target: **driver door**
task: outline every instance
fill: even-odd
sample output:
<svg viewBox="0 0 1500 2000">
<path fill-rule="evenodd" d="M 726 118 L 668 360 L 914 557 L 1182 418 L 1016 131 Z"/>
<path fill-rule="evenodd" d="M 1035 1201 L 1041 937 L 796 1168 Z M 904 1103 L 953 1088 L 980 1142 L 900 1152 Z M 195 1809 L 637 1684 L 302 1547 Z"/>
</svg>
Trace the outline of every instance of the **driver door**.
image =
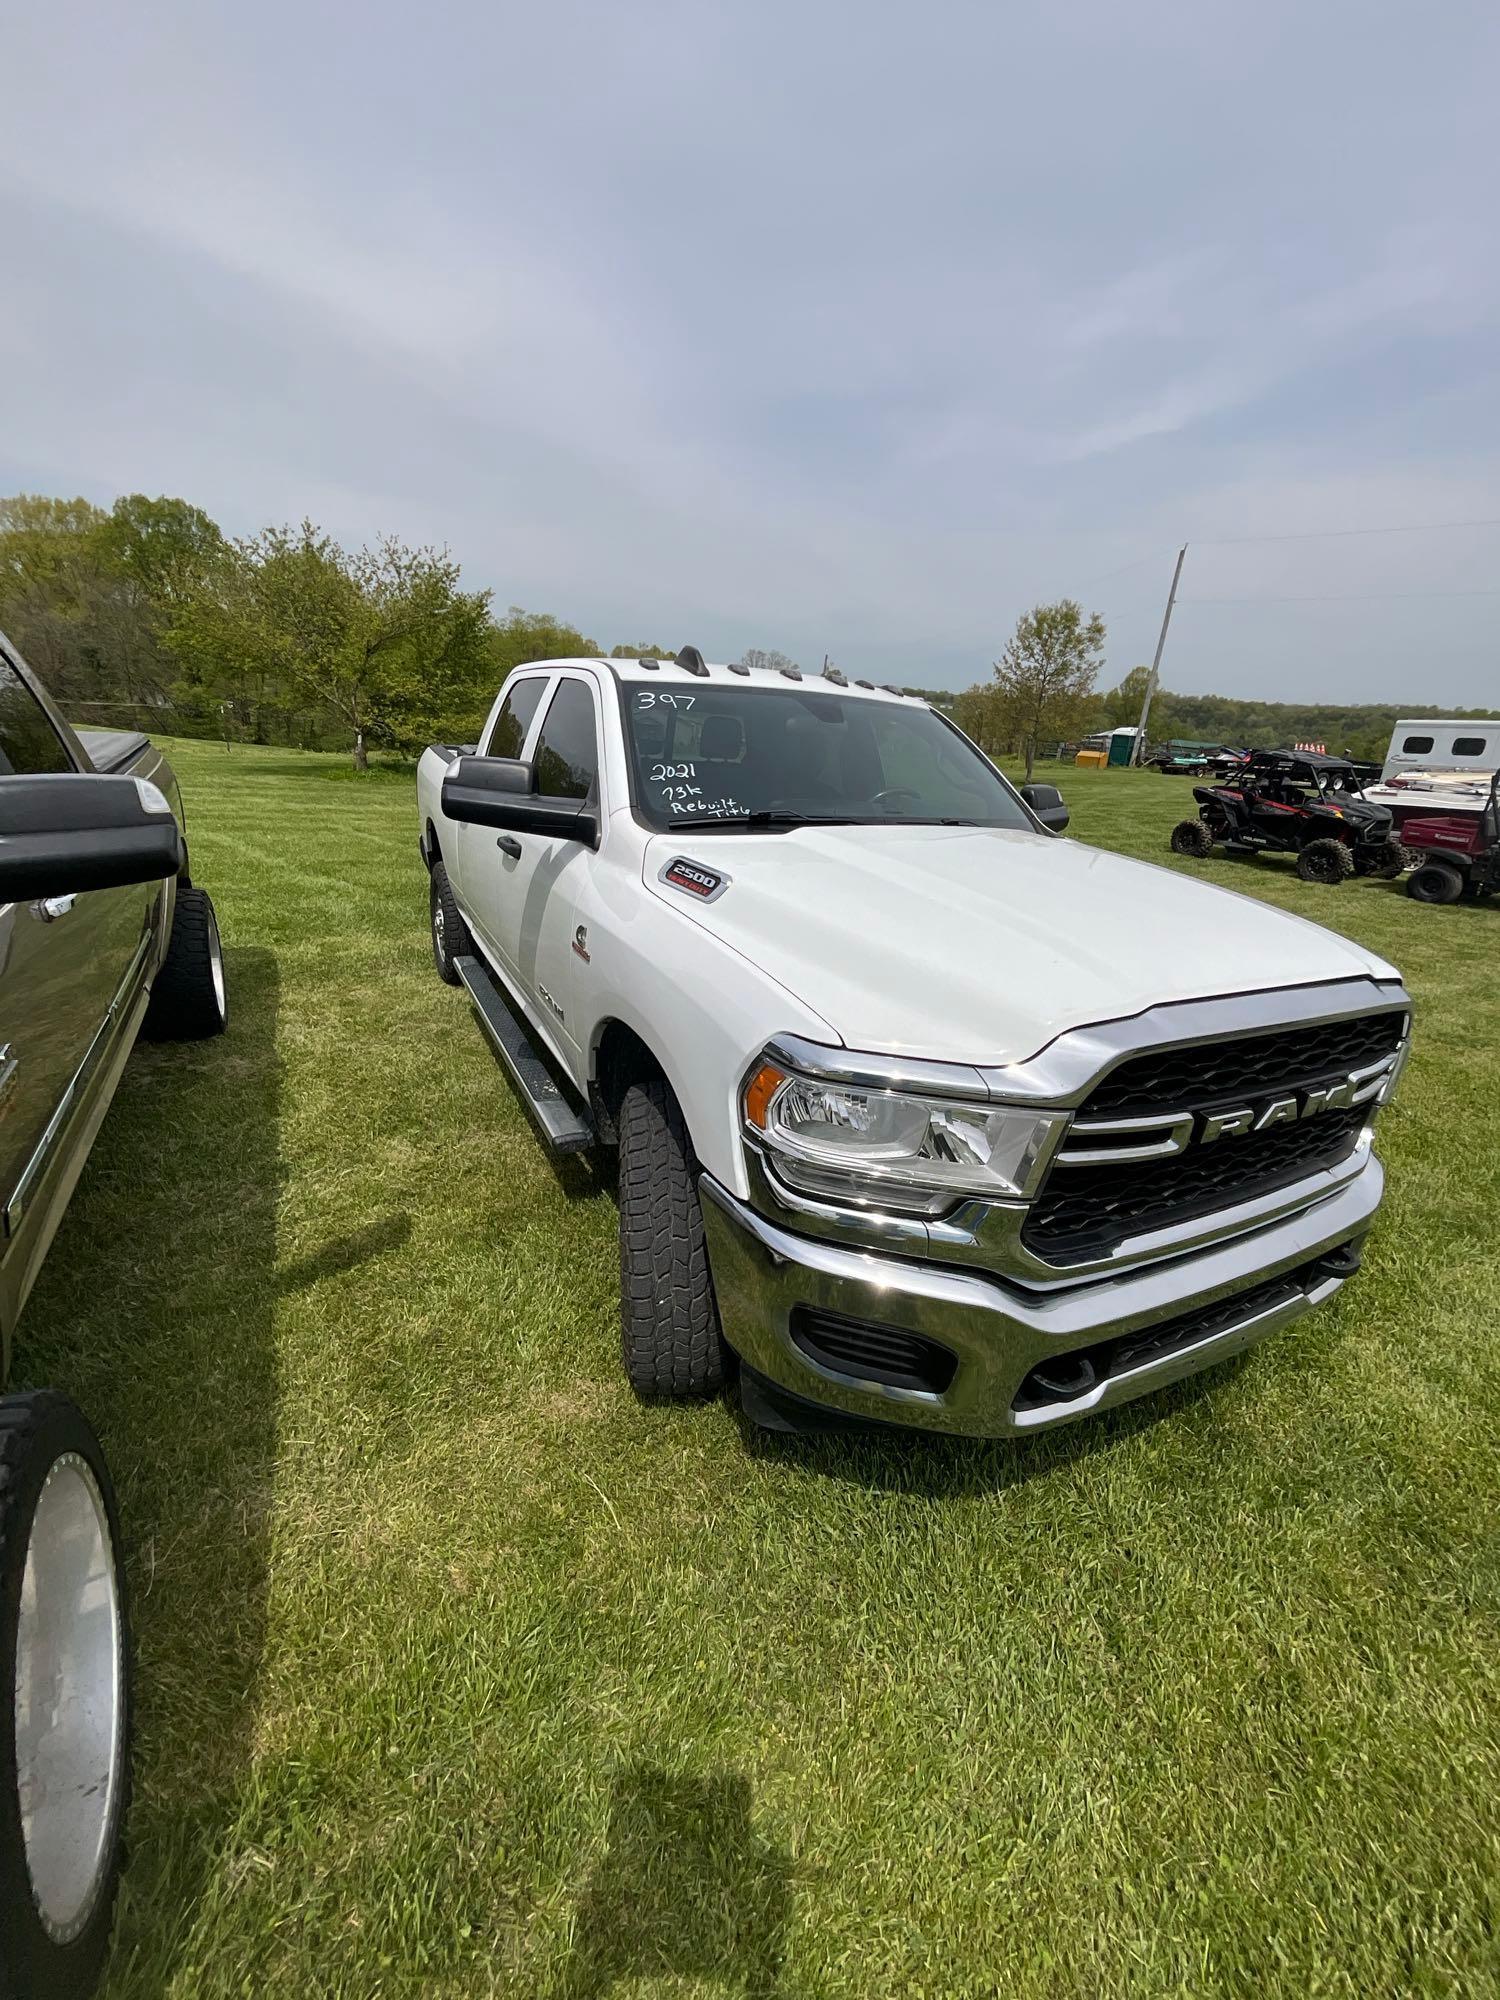
<svg viewBox="0 0 1500 2000">
<path fill-rule="evenodd" d="M 496 863 L 497 853 L 509 853 L 514 843 L 501 836 L 499 847 L 493 830 L 458 821 L 444 840 L 452 849 L 449 872 L 468 923 L 495 958 L 510 969 L 511 961 L 503 946 L 504 923 L 501 914 L 508 877 Z M 479 748 L 479 755 L 520 759 L 524 754 L 538 710 L 552 680 L 548 673 L 513 678 Z"/>
<path fill-rule="evenodd" d="M 489 926 L 485 939 L 525 999 L 534 1004 L 547 1026 L 577 1050 L 570 1001 L 577 969 L 588 961 L 575 950 L 578 907 L 594 863 L 594 851 L 576 840 L 529 832 L 499 834 L 475 826 L 473 835 L 474 906 Z M 593 682 L 580 675 L 560 674 L 552 686 L 530 756 L 536 775 L 536 796 L 561 802 L 600 802 L 600 753 L 597 704 Z"/>
<path fill-rule="evenodd" d="M 0 904 L 0 1203 L 10 1235 L 19 1227 L 29 1195 L 51 1160 L 70 1086 L 87 1071 L 92 1048 L 108 1021 L 112 1003 L 146 972 L 142 949 L 161 888 L 152 885 L 91 891 L 77 895 Z M 74 757 L 14 662 L 0 651 L 0 786 L 13 776 L 74 771 Z"/>
</svg>

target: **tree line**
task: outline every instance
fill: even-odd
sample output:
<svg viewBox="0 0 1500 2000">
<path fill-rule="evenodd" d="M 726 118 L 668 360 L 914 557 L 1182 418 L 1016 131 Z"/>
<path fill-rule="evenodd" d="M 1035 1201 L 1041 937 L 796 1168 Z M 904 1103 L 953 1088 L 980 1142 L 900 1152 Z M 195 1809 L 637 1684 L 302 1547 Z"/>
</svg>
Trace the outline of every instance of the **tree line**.
<svg viewBox="0 0 1500 2000">
<path fill-rule="evenodd" d="M 1091 732 L 1138 723 L 1151 669 L 1135 666 L 1117 686 L 1102 692 L 1095 687 L 1103 655 L 1104 621 L 1085 615 L 1077 603 L 1067 600 L 1025 613 L 989 680 L 968 688 L 954 700 L 951 711 L 961 728 L 991 754 L 1024 756 L 1029 778 L 1035 758 Z M 1436 706 L 1418 693 L 1400 704 L 1280 703 L 1210 695 L 1186 695 L 1158 687 L 1151 703 L 1148 736 L 1153 744 L 1179 738 L 1241 748 L 1287 748 L 1299 742 L 1323 743 L 1329 752 L 1371 762 L 1383 761 L 1395 723 L 1403 714 L 1458 719 L 1485 715 L 1485 710 Z"/>
<path fill-rule="evenodd" d="M 114 719 L 99 712 L 128 707 L 182 728 L 215 729 L 263 741 L 270 718 L 300 716 L 305 740 L 339 736 L 363 770 L 374 745 L 408 752 L 435 738 L 473 738 L 497 688 L 513 668 L 530 660 L 601 653 L 600 645 L 561 619 L 512 606 L 502 618 L 491 613 L 492 592 L 464 590 L 458 565 L 446 550 L 408 546 L 391 536 L 351 552 L 310 521 L 233 540 L 202 510 L 179 498 L 128 495 L 106 510 L 83 500 L 20 495 L 0 500 L 0 624 L 45 679 L 64 711 L 83 722 Z M 669 657 L 674 650 L 646 641 L 613 647 L 614 657 Z"/>
<path fill-rule="evenodd" d="M 172 728 L 262 739 L 279 719 L 288 740 L 344 742 L 361 770 L 373 745 L 408 752 L 433 739 L 471 740 L 506 675 L 529 660 L 603 654 L 599 644 L 562 619 L 513 606 L 497 617 L 489 590 L 467 591 L 448 551 L 387 538 L 351 552 L 310 521 L 230 539 L 203 510 L 180 498 L 126 495 L 105 510 L 87 501 L 23 494 L 0 500 L 0 624 L 46 679 L 64 709 L 80 721 L 112 720 L 122 706 Z M 1137 721 L 1149 669 L 1137 666 L 1114 689 L 1098 690 L 1105 640 L 1104 620 L 1068 599 L 1023 613 L 988 679 L 959 693 L 907 687 L 945 709 L 988 752 L 1034 759 L 1092 730 Z M 1151 711 L 1152 740 L 1180 737 L 1262 748 L 1313 740 L 1360 757 L 1381 758 L 1400 709 L 1394 705 L 1281 704 L 1158 690 Z M 613 646 L 612 657 L 669 657 L 677 650 L 644 641 Z M 744 661 L 767 669 L 797 666 L 780 650 L 750 648 Z M 1417 697 L 1403 711 L 1462 718 L 1482 711 L 1439 708 Z"/>
</svg>

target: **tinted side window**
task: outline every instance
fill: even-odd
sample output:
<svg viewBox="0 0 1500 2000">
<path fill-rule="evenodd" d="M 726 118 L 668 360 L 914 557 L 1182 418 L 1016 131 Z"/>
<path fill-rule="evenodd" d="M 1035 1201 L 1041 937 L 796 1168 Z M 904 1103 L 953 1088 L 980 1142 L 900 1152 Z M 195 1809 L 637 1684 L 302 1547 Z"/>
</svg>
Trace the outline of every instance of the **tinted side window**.
<svg viewBox="0 0 1500 2000">
<path fill-rule="evenodd" d="M 1453 745 L 1453 754 L 1461 756 L 1478 756 L 1484 754 L 1487 740 L 1482 737 L 1466 736 L 1455 738 Z"/>
<path fill-rule="evenodd" d="M 506 696 L 491 732 L 484 754 L 515 759 L 520 756 L 528 728 L 547 683 L 545 679 L 539 677 L 519 682 Z"/>
<path fill-rule="evenodd" d="M 536 791 L 544 796 L 586 800 L 594 794 L 597 763 L 594 699 L 588 687 L 579 680 L 561 681 L 546 716 L 535 757 Z"/>
<path fill-rule="evenodd" d="M 1413 735 L 1406 738 L 1402 745 L 1402 754 L 1426 754 L 1432 750 L 1434 739 L 1430 736 L 1423 736 Z"/>
<path fill-rule="evenodd" d="M 70 772 L 74 767 L 67 749 L 35 697 L 6 660 L 0 656 L 0 774 L 28 774 Z"/>
</svg>

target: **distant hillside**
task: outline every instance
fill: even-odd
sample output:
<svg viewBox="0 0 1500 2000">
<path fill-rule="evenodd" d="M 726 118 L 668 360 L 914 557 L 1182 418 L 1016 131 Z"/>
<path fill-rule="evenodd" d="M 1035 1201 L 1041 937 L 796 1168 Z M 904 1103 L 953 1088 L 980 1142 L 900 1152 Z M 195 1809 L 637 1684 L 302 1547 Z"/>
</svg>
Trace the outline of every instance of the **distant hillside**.
<svg viewBox="0 0 1500 2000">
<path fill-rule="evenodd" d="M 1444 706 L 1414 694 L 1398 704 L 1276 703 L 1213 695 L 1185 695 L 1164 688 L 1157 693 L 1151 709 L 1150 736 L 1154 741 L 1172 737 L 1218 740 L 1230 745 L 1264 748 L 1286 747 L 1299 741 L 1323 742 L 1331 753 L 1344 753 L 1368 760 L 1383 759 L 1395 721 L 1404 716 L 1463 719 L 1495 714 L 1497 706 L 1487 710 Z M 1116 688 L 1100 696 L 1098 722 L 1100 726 L 1137 722 L 1147 670 L 1138 667 Z"/>
</svg>

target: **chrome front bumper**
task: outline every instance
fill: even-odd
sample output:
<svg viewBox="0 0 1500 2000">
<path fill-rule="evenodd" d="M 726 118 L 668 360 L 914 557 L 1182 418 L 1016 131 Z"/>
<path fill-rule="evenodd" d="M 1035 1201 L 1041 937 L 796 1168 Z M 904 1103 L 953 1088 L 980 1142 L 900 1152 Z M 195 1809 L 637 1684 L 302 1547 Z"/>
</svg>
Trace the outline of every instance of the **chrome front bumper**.
<svg viewBox="0 0 1500 2000">
<path fill-rule="evenodd" d="M 1046 1291 L 1026 1290 L 990 1275 L 795 1234 L 764 1218 L 706 1174 L 700 1184 L 713 1280 L 725 1337 L 743 1361 L 786 1392 L 855 1416 L 974 1436 L 1017 1434 L 1058 1424 L 1128 1400 L 1230 1357 L 1334 1295 L 1345 1277 L 1310 1268 L 1343 1248 L 1357 1248 L 1380 1204 L 1384 1172 L 1369 1153 L 1361 1170 L 1341 1187 L 1294 1215 L 1167 1262 Z M 952 1379 L 942 1391 L 891 1386 L 816 1361 L 793 1336 L 798 1309 L 921 1336 L 956 1357 Z M 1147 1359 L 1121 1362 L 1084 1392 L 1040 1401 L 1033 1386 L 1016 1406 L 1032 1370 L 1121 1338 L 1199 1313 L 1213 1316 L 1212 1330 Z M 1244 1316 L 1216 1311 L 1246 1293 Z M 1286 1278 L 1272 1302 L 1265 1301 L 1270 1281 Z"/>
</svg>

